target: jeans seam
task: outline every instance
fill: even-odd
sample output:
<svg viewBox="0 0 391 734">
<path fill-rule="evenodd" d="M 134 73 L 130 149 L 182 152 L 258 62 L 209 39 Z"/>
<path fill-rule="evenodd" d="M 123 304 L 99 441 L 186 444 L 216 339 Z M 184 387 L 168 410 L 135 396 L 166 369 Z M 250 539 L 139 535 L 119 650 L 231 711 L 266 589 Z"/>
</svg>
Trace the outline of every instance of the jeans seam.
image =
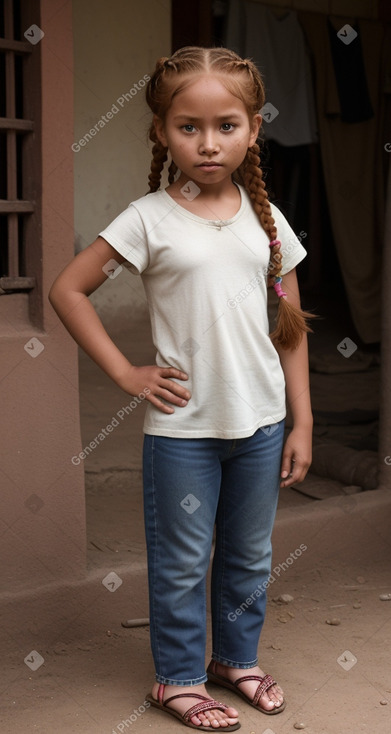
<svg viewBox="0 0 391 734">
<path fill-rule="evenodd" d="M 152 564 L 153 562 L 153 577 L 154 581 L 153 586 L 155 589 L 156 583 L 157 551 L 158 539 L 156 506 L 155 501 L 155 473 L 154 475 L 155 464 L 154 460 L 155 456 L 155 441 L 154 436 L 151 436 L 151 452 L 150 456 L 151 464 L 151 481 L 152 489 L 153 511 L 154 532 L 155 540 Z M 152 616 L 152 621 L 154 629 L 154 636 L 156 648 L 156 662 L 157 667 L 160 667 L 160 643 L 158 635 L 158 630 L 156 610 L 155 599 L 155 591 L 153 591 L 151 602 Z"/>
<path fill-rule="evenodd" d="M 223 618 L 223 600 L 224 590 L 225 568 L 226 553 L 225 546 L 225 514 L 224 499 L 222 498 L 222 517 L 221 540 L 221 579 L 219 599 L 219 633 L 218 648 L 220 652 L 222 644 Z"/>
</svg>

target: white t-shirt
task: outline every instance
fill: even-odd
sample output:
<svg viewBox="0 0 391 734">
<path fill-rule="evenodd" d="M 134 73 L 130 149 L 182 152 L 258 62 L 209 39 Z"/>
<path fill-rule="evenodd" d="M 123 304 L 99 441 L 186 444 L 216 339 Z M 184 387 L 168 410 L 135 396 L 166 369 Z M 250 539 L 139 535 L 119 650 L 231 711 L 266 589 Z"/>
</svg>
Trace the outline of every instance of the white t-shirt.
<svg viewBox="0 0 391 734">
<path fill-rule="evenodd" d="M 181 206 L 164 190 L 149 194 L 131 203 L 100 235 L 127 259 L 130 271 L 141 275 L 149 307 L 154 345 L 157 349 L 156 362 L 161 367 L 173 366 L 187 373 L 188 381 L 174 380 L 191 391 L 192 396 L 185 408 L 175 406 L 174 414 L 165 414 L 148 402 L 143 431 L 147 434 L 186 438 L 213 437 L 227 439 L 249 437 L 260 427 L 276 423 L 285 417 L 285 381 L 278 354 L 268 335 L 267 297 L 266 274 L 270 256 L 269 240 L 258 220 L 244 187 L 240 186 L 241 206 L 235 216 L 226 221 L 211 221 L 191 213 Z M 281 212 L 272 206 L 283 255 L 283 274 L 294 268 L 307 254 Z"/>
</svg>

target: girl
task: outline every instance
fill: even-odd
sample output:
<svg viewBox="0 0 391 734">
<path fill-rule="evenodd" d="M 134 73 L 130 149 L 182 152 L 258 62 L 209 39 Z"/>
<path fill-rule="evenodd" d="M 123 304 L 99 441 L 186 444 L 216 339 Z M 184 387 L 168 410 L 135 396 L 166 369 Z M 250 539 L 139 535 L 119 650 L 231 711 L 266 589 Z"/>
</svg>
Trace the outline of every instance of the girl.
<svg viewBox="0 0 391 734">
<path fill-rule="evenodd" d="M 295 268 L 306 254 L 281 212 L 269 203 L 262 176 L 257 141 L 262 118 L 259 112 L 265 101 L 263 83 L 254 64 L 223 48 L 186 47 L 159 61 L 147 87 L 147 101 L 153 113 L 149 136 L 153 143 L 149 194 L 132 203 L 96 239 L 68 265 L 53 284 L 49 299 L 74 339 L 126 393 L 134 396 L 143 392 L 149 402 L 144 423 L 144 511 L 148 553 L 151 642 L 157 677 L 148 699 L 152 705 L 181 719 L 186 726 L 206 731 L 215 729 L 238 730 L 238 711 L 208 697 L 204 684 L 208 680 L 237 693 L 263 714 L 278 714 L 286 706 L 281 688 L 258 667 L 257 648 L 265 614 L 267 581 L 271 567 L 271 538 L 279 487 L 302 481 L 310 464 L 312 420 L 309 396 L 305 313 L 301 312 Z M 105 280 L 108 260 L 123 263 L 142 278 L 149 306 L 157 357 L 155 366 L 136 366 L 128 361 L 110 339 L 87 297 Z M 206 579 L 215 524 L 216 540 L 212 573 L 212 661 L 205 672 L 206 616 Z M 273 285 L 280 299 L 276 331 L 269 335 L 266 301 L 268 283 Z M 286 386 L 294 424 L 283 449 Z M 159 191 L 160 175 L 169 152 L 169 187 Z"/>
</svg>

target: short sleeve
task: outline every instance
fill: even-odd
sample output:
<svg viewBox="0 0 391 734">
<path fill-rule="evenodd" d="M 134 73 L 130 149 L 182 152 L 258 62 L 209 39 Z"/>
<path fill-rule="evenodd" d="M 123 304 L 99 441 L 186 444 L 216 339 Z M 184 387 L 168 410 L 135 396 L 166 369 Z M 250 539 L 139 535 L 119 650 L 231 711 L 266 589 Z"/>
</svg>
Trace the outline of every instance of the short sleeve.
<svg viewBox="0 0 391 734">
<path fill-rule="evenodd" d="M 104 230 L 99 233 L 99 236 L 103 238 L 123 256 L 129 264 L 126 267 L 135 274 L 140 274 L 149 266 L 149 254 L 147 237 L 143 221 L 136 207 L 130 204 L 127 209 L 117 216 Z"/>
<path fill-rule="evenodd" d="M 282 213 L 276 206 L 271 204 L 272 213 L 277 229 L 277 237 L 281 243 L 281 252 L 283 257 L 281 275 L 285 275 L 293 269 L 305 258 L 307 254 L 305 249 Z"/>
</svg>

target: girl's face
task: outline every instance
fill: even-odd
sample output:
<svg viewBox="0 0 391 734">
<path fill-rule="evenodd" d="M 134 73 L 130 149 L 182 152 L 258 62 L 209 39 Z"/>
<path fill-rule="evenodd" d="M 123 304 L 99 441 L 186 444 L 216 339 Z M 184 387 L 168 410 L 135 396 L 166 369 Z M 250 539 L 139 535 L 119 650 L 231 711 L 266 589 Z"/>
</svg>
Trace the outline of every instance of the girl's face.
<svg viewBox="0 0 391 734">
<path fill-rule="evenodd" d="M 164 123 L 159 118 L 155 117 L 156 132 L 161 143 L 168 148 L 174 161 L 181 172 L 179 183 L 186 183 L 189 179 L 196 182 L 202 190 L 212 184 L 216 186 L 227 180 L 243 161 L 247 151 L 256 141 L 262 118 L 260 114 L 255 114 L 250 124 L 246 109 L 242 101 L 230 93 L 216 76 L 206 74 L 198 77 L 173 98 Z"/>
</svg>

